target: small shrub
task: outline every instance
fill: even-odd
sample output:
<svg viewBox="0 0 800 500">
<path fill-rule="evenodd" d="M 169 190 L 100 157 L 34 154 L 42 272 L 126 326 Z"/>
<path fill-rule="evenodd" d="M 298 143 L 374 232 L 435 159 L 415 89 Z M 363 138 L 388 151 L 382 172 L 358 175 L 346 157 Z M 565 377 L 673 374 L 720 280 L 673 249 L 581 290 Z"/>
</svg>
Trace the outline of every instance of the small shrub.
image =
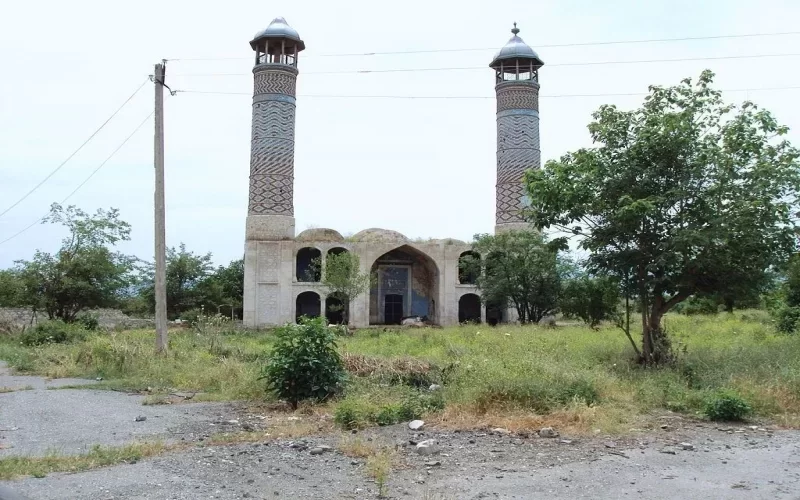
<svg viewBox="0 0 800 500">
<path fill-rule="evenodd" d="M 39 323 L 34 327 L 29 329 L 20 336 L 20 340 L 23 345 L 30 347 L 56 343 L 68 343 L 86 339 L 86 331 L 78 325 L 72 324 L 68 324 L 60 320 L 53 320 Z"/>
<path fill-rule="evenodd" d="M 794 333 L 796 330 L 800 321 L 800 307 L 785 307 L 777 311 L 777 321 L 776 326 L 777 330 L 783 333 L 790 334 Z"/>
<path fill-rule="evenodd" d="M 402 416 L 406 415 L 405 407 L 397 404 L 389 404 L 380 408 L 374 418 L 375 422 L 380 426 L 392 425 L 400 422 L 403 420 Z M 412 417 L 408 419 L 414 419 Z"/>
<path fill-rule="evenodd" d="M 373 410 L 371 406 L 365 402 L 357 399 L 346 399 L 338 404 L 334 412 L 334 422 L 341 427 L 347 430 L 362 428 L 367 426 L 373 419 L 371 415 Z"/>
<path fill-rule="evenodd" d="M 566 404 L 573 400 L 577 399 L 582 401 L 588 406 L 596 404 L 599 400 L 599 394 L 593 383 L 591 381 L 584 379 L 576 379 L 565 386 L 558 394 L 556 399 L 559 403 Z"/>
<path fill-rule="evenodd" d="M 308 318 L 302 317 L 297 325 L 292 324 L 276 329 L 276 340 L 270 358 L 262 370 L 261 380 L 266 378 L 268 389 L 285 399 L 296 409 L 299 401 L 308 399 L 323 400 L 341 391 L 346 380 L 346 373 L 342 359 L 336 349 L 336 333 L 327 326 L 324 318 Z"/>
<path fill-rule="evenodd" d="M 78 316 L 76 322 L 82 326 L 85 330 L 92 331 L 96 331 L 99 327 L 99 321 L 96 315 L 87 312 L 82 314 Z"/>
<path fill-rule="evenodd" d="M 715 421 L 741 421 L 753 410 L 748 402 L 735 393 L 728 391 L 719 393 L 707 402 L 704 411 L 705 415 Z"/>
</svg>

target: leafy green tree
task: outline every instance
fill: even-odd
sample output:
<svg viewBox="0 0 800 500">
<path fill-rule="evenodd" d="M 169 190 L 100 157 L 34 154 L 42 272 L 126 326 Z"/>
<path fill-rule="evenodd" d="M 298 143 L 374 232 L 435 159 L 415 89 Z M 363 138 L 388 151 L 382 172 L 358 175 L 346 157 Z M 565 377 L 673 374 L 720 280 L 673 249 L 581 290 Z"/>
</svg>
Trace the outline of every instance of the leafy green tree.
<svg viewBox="0 0 800 500">
<path fill-rule="evenodd" d="M 130 282 L 134 259 L 108 248 L 118 242 L 129 240 L 130 225 L 120 219 L 117 208 L 106 211 L 100 209 L 94 214 L 90 215 L 73 206 L 63 207 L 58 204 L 53 204 L 49 215 L 43 219 L 43 223 L 60 224 L 68 228 L 68 235 L 62 242 L 61 248 L 54 255 L 37 249 L 31 261 L 17 260 L 14 272 L 22 283 L 18 302 L 39 311 L 44 311 L 51 320 L 57 318 L 67 322 L 73 321 L 81 311 L 91 308 L 116 306 L 121 293 Z"/>
<path fill-rule="evenodd" d="M 564 281 L 559 308 L 563 315 L 567 317 L 579 318 L 592 328 L 596 328 L 602 321 L 613 320 L 617 319 L 620 300 L 620 290 L 616 280 L 608 277 L 593 277 L 585 275 Z"/>
<path fill-rule="evenodd" d="M 231 316 L 241 316 L 241 310 L 243 305 L 244 285 L 244 259 L 238 259 L 231 262 L 226 266 L 220 266 L 197 284 L 198 301 L 208 309 L 217 312 L 230 311 Z"/>
<path fill-rule="evenodd" d="M 376 277 L 369 272 L 360 272 L 360 260 L 357 254 L 347 251 L 335 253 L 329 253 L 326 257 L 324 265 L 324 272 L 319 272 L 322 265 L 321 259 L 317 258 L 312 261 L 309 272 L 321 276 L 321 283 L 329 297 L 336 298 L 341 302 L 341 306 L 330 306 L 332 311 L 341 311 L 343 324 L 348 324 L 349 304 L 361 294 L 367 292 L 375 281 Z"/>
<path fill-rule="evenodd" d="M 768 269 L 786 260 L 795 248 L 797 201 L 800 178 L 798 164 L 799 151 L 782 137 L 788 132 L 771 114 L 749 102 L 737 107 L 723 103 L 720 92 L 712 88 L 713 73 L 704 71 L 694 86 L 689 78 L 672 87 L 652 86 L 641 108 L 623 112 L 612 105 L 603 105 L 594 115 L 588 130 L 597 147 L 582 149 L 547 163 L 543 169 L 526 171 L 527 193 L 531 199 L 530 219 L 539 228 L 552 227 L 581 237 L 581 246 L 590 252 L 589 265 L 595 271 L 633 280 L 641 307 L 643 363 L 657 363 L 670 360 L 672 351 L 661 321 L 665 313 L 694 294 L 712 294 L 735 285 L 752 289 Z"/>
<path fill-rule="evenodd" d="M 25 305 L 23 300 L 24 284 L 22 280 L 18 269 L 7 269 L 5 270 L 0 270 L 0 307 L 16 307 Z"/>
<path fill-rule="evenodd" d="M 183 312 L 200 307 L 202 295 L 199 286 L 209 275 L 213 267 L 211 253 L 199 255 L 187 250 L 184 243 L 181 243 L 177 250 L 173 247 L 166 248 L 166 282 L 167 314 L 169 318 L 177 318 Z M 148 284 L 142 288 L 142 295 L 147 301 L 151 311 L 155 312 L 154 269 L 154 263 L 148 263 L 145 269 L 143 281 Z"/>
<path fill-rule="evenodd" d="M 561 281 L 557 256 L 558 251 L 565 249 L 561 241 L 547 243 L 542 235 L 535 231 L 516 231 L 501 232 L 495 235 L 485 234 L 476 235 L 473 249 L 479 254 L 486 257 L 483 273 L 479 272 L 481 264 L 480 260 L 473 257 L 464 258 L 465 270 L 477 277 L 476 284 L 485 303 L 513 304 L 517 312 L 520 323 L 537 322 L 547 315 L 556 311 L 561 290 Z"/>
</svg>

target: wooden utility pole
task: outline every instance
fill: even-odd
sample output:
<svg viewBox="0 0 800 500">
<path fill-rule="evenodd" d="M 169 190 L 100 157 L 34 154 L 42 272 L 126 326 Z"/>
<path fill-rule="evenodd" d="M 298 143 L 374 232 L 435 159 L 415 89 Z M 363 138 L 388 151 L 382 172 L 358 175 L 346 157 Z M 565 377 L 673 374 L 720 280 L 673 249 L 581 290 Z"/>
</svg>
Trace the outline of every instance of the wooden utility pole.
<svg viewBox="0 0 800 500">
<path fill-rule="evenodd" d="M 165 230 L 165 200 L 164 177 L 164 151 L 163 92 L 165 80 L 165 64 L 156 64 L 154 76 L 155 92 L 155 124 L 154 147 L 155 183 L 154 208 L 155 228 L 155 301 L 156 352 L 166 352 L 168 343 L 167 330 L 166 285 L 166 253 Z"/>
</svg>

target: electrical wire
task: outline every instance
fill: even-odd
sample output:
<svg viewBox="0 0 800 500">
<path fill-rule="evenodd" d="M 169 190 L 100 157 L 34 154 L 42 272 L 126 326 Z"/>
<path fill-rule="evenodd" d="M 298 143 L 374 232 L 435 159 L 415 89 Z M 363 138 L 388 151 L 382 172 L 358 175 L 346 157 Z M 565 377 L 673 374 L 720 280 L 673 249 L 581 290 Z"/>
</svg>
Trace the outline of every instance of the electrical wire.
<svg viewBox="0 0 800 500">
<path fill-rule="evenodd" d="M 745 59 L 784 57 L 793 57 L 800 56 L 800 53 L 784 53 L 779 54 L 738 55 L 728 56 L 719 56 L 684 58 L 610 61 L 595 61 L 571 63 L 556 63 L 547 65 L 547 68 L 627 64 L 662 63 L 697 61 Z M 466 67 L 413 68 L 368 69 L 354 70 L 308 72 L 303 72 L 302 75 L 358 74 L 383 73 L 416 72 L 458 71 L 469 70 L 486 70 L 489 66 L 470 66 Z M 232 76 L 246 76 L 252 73 L 177 73 L 172 76 L 193 77 Z"/>
<path fill-rule="evenodd" d="M 17 206 L 40 187 L 56 173 L 81 150 L 108 124 L 133 98 L 144 86 L 150 79 L 146 79 L 123 103 L 123 104 L 112 113 L 110 117 L 103 122 L 88 138 L 60 164 L 41 181 L 29 191 L 19 199 L 0 213 L 0 217 L 1 217 Z"/>
<path fill-rule="evenodd" d="M 414 96 L 392 95 L 342 95 L 320 94 L 300 94 L 296 97 L 309 98 L 346 98 L 369 99 L 420 99 L 465 100 L 482 100 L 495 99 L 495 96 Z M 629 93 L 574 94 L 546 95 L 540 95 L 540 99 L 557 98 L 573 98 L 606 97 L 635 96 L 648 95 L 648 92 L 631 92 Z M 769 87 L 734 89 L 722 89 L 723 92 L 747 92 L 768 91 L 791 90 L 800 90 L 800 86 L 786 86 L 782 87 Z M 240 95 L 252 96 L 252 92 L 235 92 L 190 90 L 176 90 L 175 93 L 194 94 L 221 95 Z"/>
<path fill-rule="evenodd" d="M 60 204 L 64 203 L 68 200 L 79 190 L 101 169 L 105 166 L 107 162 L 111 160 L 122 148 L 141 128 L 153 115 L 155 112 L 151 112 L 133 131 L 130 135 L 128 135 L 120 145 L 101 163 L 71 192 L 66 197 L 61 200 Z M 49 214 L 45 214 L 21 230 L 4 240 L 0 241 L 0 246 L 22 234 L 41 222 Z"/>
<path fill-rule="evenodd" d="M 691 41 L 760 37 L 800 35 L 800 31 L 792 31 L 790 32 L 756 33 L 744 34 L 700 36 L 692 37 L 650 39 L 624 40 L 554 44 L 537 44 L 535 48 L 555 48 L 634 44 Z M 312 54 L 304 57 L 341 57 L 414 54 L 481 51 L 498 50 L 498 46 L 478 48 L 431 49 L 352 53 Z M 231 60 L 241 60 L 252 59 L 252 57 L 182 58 L 168 59 L 168 61 L 208 61 Z"/>
</svg>

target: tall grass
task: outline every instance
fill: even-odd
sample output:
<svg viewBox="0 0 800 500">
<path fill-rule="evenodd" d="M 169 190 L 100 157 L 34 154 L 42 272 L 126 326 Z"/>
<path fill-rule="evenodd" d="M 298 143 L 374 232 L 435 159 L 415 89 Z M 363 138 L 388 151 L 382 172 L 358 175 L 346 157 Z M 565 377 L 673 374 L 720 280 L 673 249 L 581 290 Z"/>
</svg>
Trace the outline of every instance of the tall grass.
<svg viewBox="0 0 800 500">
<path fill-rule="evenodd" d="M 0 359 L 4 359 L 17 370 L 55 378 L 71 377 L 84 378 L 103 378 L 103 387 L 134 389 L 151 388 L 152 392 L 176 390 L 204 392 L 206 399 L 257 399 L 263 397 L 263 387 L 257 380 L 261 360 L 267 355 L 273 339 L 270 335 L 237 334 L 209 337 L 190 331 L 171 331 L 167 355 L 155 355 L 154 333 L 145 329 L 114 333 L 99 333 L 88 336 L 84 341 L 68 344 L 51 344 L 30 348 L 24 347 L 12 337 L 0 339 Z"/>
<path fill-rule="evenodd" d="M 602 430 L 615 433 L 639 426 L 651 413 L 669 410 L 699 416 L 708 401 L 721 391 L 739 393 L 752 407 L 756 418 L 766 417 L 788 426 L 800 426 L 800 337 L 777 334 L 767 315 L 756 310 L 711 316 L 668 315 L 665 323 L 679 360 L 672 367 L 646 369 L 634 363 L 630 345 L 622 333 L 609 325 L 596 331 L 578 325 L 552 329 L 512 326 L 489 327 L 481 325 L 436 329 L 386 331 L 365 329 L 340 339 L 340 348 L 351 366 L 352 380 L 342 399 L 326 403 L 352 426 L 382 424 L 423 412 L 436 421 L 454 426 L 493 425 L 520 428 L 549 424 L 578 431 Z M 154 334 L 149 331 L 140 330 L 113 334 L 95 334 L 75 343 L 26 348 L 11 338 L 0 338 L 0 357 L 19 369 L 54 377 L 103 377 L 113 387 L 175 389 L 207 392 L 207 399 L 264 399 L 264 384 L 258 380 L 259 370 L 269 353 L 273 339 L 271 333 L 239 333 L 210 337 L 187 331 L 171 332 L 169 353 L 165 356 L 154 355 Z M 442 385 L 436 401 L 428 399 L 428 382 Z"/>
</svg>

